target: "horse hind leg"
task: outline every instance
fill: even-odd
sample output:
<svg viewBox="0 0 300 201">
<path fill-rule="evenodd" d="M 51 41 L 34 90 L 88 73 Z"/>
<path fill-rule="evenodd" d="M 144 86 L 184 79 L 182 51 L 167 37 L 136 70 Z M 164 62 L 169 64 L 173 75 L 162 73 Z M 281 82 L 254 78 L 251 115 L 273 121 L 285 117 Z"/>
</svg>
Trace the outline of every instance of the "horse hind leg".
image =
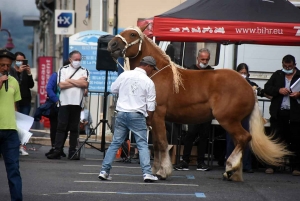
<svg viewBox="0 0 300 201">
<path fill-rule="evenodd" d="M 240 123 L 235 123 L 237 124 L 232 124 L 229 126 L 224 127 L 230 134 L 231 132 L 231 136 L 236 145 L 235 148 L 229 157 L 226 162 L 226 170 L 224 174 L 223 175 L 224 179 L 236 181 L 243 181 L 242 172 L 242 162 L 243 151 L 246 147 L 248 143 L 251 139 L 251 135 L 244 129 Z"/>
</svg>

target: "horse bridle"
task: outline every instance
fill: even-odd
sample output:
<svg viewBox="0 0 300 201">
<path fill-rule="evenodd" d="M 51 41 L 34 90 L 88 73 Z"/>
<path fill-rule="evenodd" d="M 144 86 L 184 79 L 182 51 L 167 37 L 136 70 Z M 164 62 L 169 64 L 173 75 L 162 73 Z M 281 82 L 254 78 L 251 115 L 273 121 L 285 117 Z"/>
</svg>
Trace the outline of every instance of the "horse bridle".
<svg viewBox="0 0 300 201">
<path fill-rule="evenodd" d="M 141 50 L 142 43 L 144 36 L 140 29 L 138 28 L 131 27 L 124 30 L 124 31 L 128 30 L 132 30 L 136 31 L 139 35 L 140 38 L 137 39 L 129 44 L 128 43 L 124 37 L 119 34 L 114 37 L 118 37 L 119 38 L 126 44 L 123 50 L 122 49 L 122 53 L 125 60 L 125 58 L 126 50 L 130 47 L 138 43 L 139 43 L 139 47 L 138 51 L 136 55 L 132 57 L 128 57 L 130 58 L 134 58 L 137 57 Z"/>
<path fill-rule="evenodd" d="M 126 60 L 126 55 L 125 57 L 126 51 L 127 49 L 132 46 L 138 43 L 139 43 L 139 48 L 137 53 L 134 57 L 130 57 L 128 58 L 133 58 L 137 57 L 141 50 L 142 42 L 144 38 L 144 36 L 140 29 L 137 27 L 131 27 L 126 29 L 123 31 L 129 30 L 133 30 L 137 32 L 141 38 L 137 39 L 129 44 L 128 43 L 124 37 L 119 34 L 115 36 L 119 38 L 126 44 L 123 50 L 122 51 L 123 56 L 124 60 L 125 62 Z M 170 64 L 160 69 L 149 78 L 151 78 L 161 71 L 170 66 L 171 66 Z M 117 64 L 123 68 L 123 70 L 125 70 L 123 66 L 115 59 L 113 58 Z"/>
</svg>

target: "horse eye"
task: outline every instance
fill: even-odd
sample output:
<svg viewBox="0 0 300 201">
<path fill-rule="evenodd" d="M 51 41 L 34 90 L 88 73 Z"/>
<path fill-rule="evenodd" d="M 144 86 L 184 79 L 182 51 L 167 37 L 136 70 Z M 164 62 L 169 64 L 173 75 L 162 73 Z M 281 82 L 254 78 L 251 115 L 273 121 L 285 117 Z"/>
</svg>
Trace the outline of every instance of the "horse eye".
<svg viewBox="0 0 300 201">
<path fill-rule="evenodd" d="M 133 33 L 131 33 L 130 36 L 134 37 L 136 35 Z"/>
</svg>

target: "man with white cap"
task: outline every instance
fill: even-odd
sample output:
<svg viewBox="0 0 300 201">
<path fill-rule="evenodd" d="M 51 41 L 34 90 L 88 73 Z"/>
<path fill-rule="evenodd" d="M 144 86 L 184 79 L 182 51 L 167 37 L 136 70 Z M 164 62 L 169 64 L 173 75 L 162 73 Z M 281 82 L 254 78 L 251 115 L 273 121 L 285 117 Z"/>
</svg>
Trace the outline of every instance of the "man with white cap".
<svg viewBox="0 0 300 201">
<path fill-rule="evenodd" d="M 152 74 L 153 70 L 157 70 L 155 58 L 147 56 L 140 61 L 140 65 L 133 70 L 124 72 L 111 84 L 111 93 L 118 93 L 119 95 L 116 108 L 117 113 L 115 122 L 115 126 L 113 140 L 106 153 L 99 176 L 99 179 L 104 180 L 111 180 L 110 173 L 111 165 L 119 148 L 124 141 L 127 135 L 129 130 L 133 132 L 139 152 L 140 164 L 145 182 L 150 182 L 158 180 L 158 177 L 152 175 L 148 148 L 147 135 L 147 126 L 151 126 L 152 117 L 155 109 L 155 103 L 156 95 L 154 83 L 148 76 Z"/>
</svg>

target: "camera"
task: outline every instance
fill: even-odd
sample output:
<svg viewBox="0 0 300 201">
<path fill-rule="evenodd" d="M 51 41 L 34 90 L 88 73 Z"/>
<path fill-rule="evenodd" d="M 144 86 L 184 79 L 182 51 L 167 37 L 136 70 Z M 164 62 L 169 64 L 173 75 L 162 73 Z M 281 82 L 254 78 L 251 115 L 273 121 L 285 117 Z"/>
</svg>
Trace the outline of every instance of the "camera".
<svg viewBox="0 0 300 201">
<path fill-rule="evenodd" d="M 22 62 L 23 65 L 28 65 L 28 60 L 26 59 L 25 58 Z"/>
</svg>

